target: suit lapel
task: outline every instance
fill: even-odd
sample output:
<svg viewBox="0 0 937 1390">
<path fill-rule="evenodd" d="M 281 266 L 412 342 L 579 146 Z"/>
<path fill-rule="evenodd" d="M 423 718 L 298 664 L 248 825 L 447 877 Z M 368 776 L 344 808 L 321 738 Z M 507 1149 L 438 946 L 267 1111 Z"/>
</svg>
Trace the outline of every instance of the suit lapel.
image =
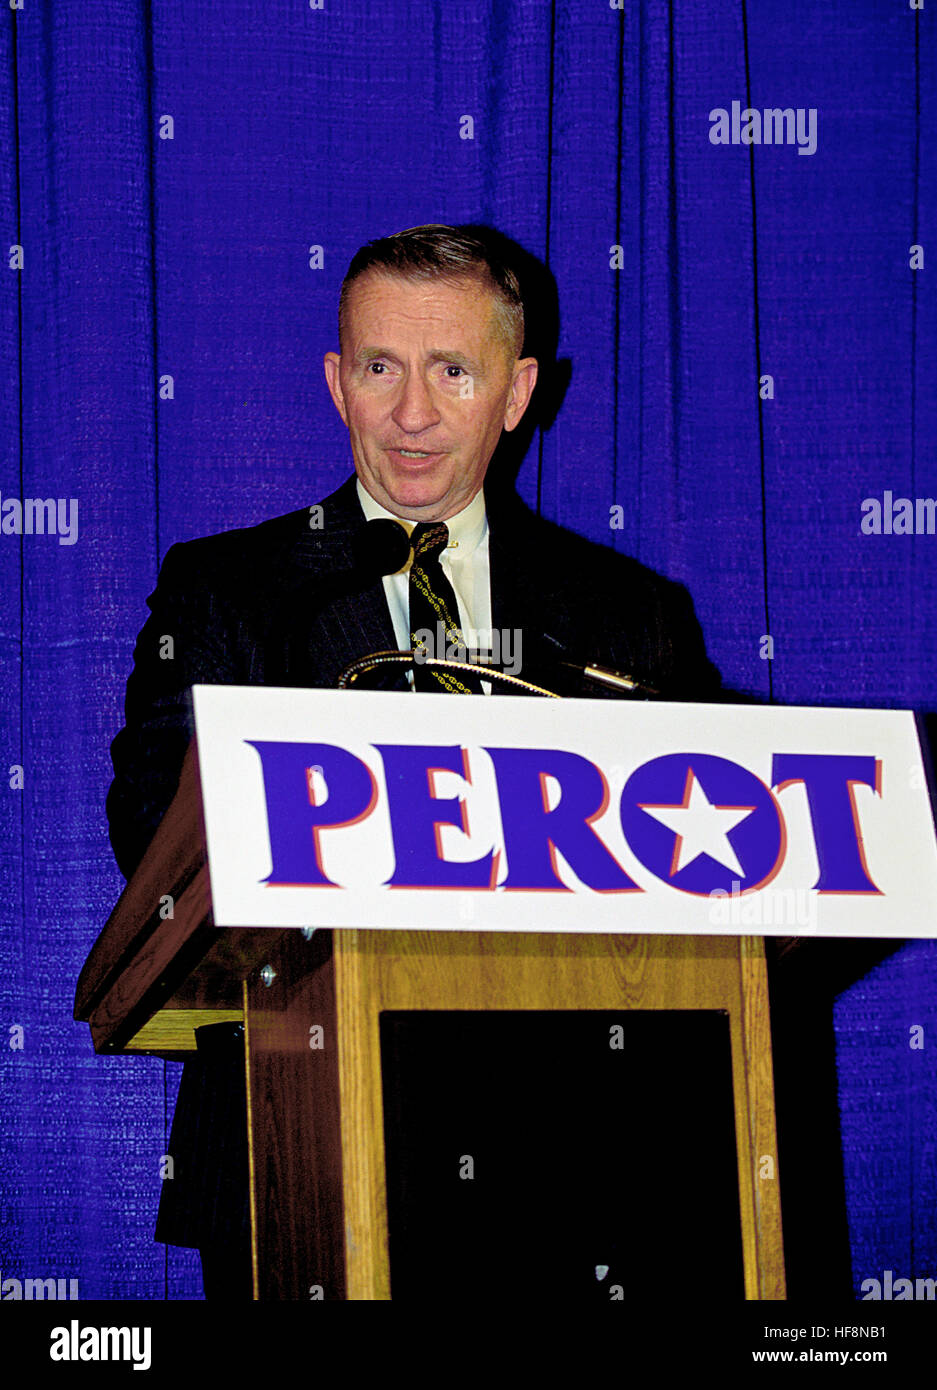
<svg viewBox="0 0 937 1390">
<path fill-rule="evenodd" d="M 334 594 L 335 577 L 352 572 L 355 565 L 355 542 L 366 526 L 353 475 L 322 503 L 322 526 L 310 528 L 307 513 L 297 513 L 297 533 L 282 553 L 276 568 L 275 586 L 266 601 L 276 612 L 268 639 L 269 659 L 264 663 L 266 683 L 295 686 L 333 687 L 342 669 L 356 659 L 375 651 L 396 650 L 397 642 L 381 580 L 362 592 L 343 595 Z M 488 505 L 491 606 L 493 628 L 521 630 L 525 665 L 542 656 L 554 659 L 578 647 L 582 639 L 583 613 L 572 600 L 568 576 L 550 562 L 549 528 L 535 518 L 517 497 L 491 498 Z M 384 688 L 409 690 L 403 670 L 398 676 L 388 675 Z M 497 693 L 507 693 L 495 683 Z"/>
<path fill-rule="evenodd" d="M 293 686 L 334 686 L 343 668 L 358 658 L 378 650 L 396 650 L 397 644 L 381 580 L 361 592 L 335 593 L 343 575 L 352 577 L 356 562 L 355 542 L 366 526 L 352 477 L 322 503 L 322 525 L 315 528 L 305 524 L 278 564 L 278 602 L 282 605 L 271 644 L 276 681 Z M 391 687 L 406 689 L 405 680 Z"/>
</svg>

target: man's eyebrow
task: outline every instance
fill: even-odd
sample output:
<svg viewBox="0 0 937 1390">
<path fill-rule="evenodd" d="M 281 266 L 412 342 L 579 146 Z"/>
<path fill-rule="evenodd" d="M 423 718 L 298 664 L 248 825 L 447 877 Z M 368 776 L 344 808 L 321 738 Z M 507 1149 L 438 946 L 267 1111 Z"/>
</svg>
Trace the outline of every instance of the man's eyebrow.
<svg viewBox="0 0 937 1390">
<path fill-rule="evenodd" d="M 361 347 L 353 356 L 353 361 L 357 366 L 373 358 L 384 357 L 395 357 L 390 349 L 377 346 Z"/>
<path fill-rule="evenodd" d="M 429 355 L 430 362 L 444 362 L 448 364 L 459 365 L 465 368 L 475 375 L 480 375 L 480 367 L 474 361 L 458 351 L 434 350 Z"/>
</svg>

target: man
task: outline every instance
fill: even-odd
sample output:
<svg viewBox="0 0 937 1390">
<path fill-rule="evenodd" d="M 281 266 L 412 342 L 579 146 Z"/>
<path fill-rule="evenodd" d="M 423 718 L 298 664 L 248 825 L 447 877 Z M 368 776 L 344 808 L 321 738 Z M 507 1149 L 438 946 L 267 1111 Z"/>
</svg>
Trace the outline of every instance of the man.
<svg viewBox="0 0 937 1390">
<path fill-rule="evenodd" d="M 474 230 L 430 225 L 378 240 L 356 253 L 343 283 L 339 308 L 339 352 L 325 355 L 327 385 L 350 435 L 355 474 L 319 505 L 245 529 L 174 546 L 164 560 L 127 686 L 126 724 L 111 746 L 115 773 L 107 805 L 114 854 L 127 877 L 135 870 L 176 788 L 192 725 L 188 689 L 195 683 L 266 684 L 332 687 L 347 663 L 374 650 L 412 649 L 414 633 L 436 632 L 437 614 L 448 636 L 511 632 L 527 673 L 561 682 L 564 662 L 600 664 L 626 672 L 673 698 L 713 698 L 719 685 L 685 591 L 628 559 L 541 521 L 501 490 L 486 503 L 485 476 L 503 431 L 515 431 L 530 403 L 539 370 L 536 357 L 524 357 L 525 311 L 516 273 L 499 257 L 497 241 Z M 157 1239 L 201 1247 L 207 1296 L 249 1296 L 245 1280 L 247 1231 L 242 1076 L 230 1060 L 240 1055 L 237 1034 L 225 1025 L 200 1031 L 198 1069 L 187 1066 L 171 1137 L 177 1177 L 164 1188 Z M 369 521 L 397 520 L 411 536 L 407 561 L 392 575 L 368 564 Z M 482 687 L 471 678 L 436 678 L 417 665 L 416 688 L 472 694 Z M 606 693 L 584 684 L 575 693 Z"/>
</svg>

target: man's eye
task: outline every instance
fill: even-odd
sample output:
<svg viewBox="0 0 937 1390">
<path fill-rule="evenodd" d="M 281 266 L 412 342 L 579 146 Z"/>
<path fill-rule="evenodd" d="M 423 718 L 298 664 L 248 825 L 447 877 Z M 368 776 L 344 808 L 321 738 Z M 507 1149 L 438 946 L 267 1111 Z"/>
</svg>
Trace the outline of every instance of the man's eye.
<svg viewBox="0 0 937 1390">
<path fill-rule="evenodd" d="M 367 369 L 370 373 L 378 375 L 382 374 L 385 369 L 385 364 L 381 362 L 370 362 Z"/>
<path fill-rule="evenodd" d="M 462 367 L 455 364 L 449 364 L 446 369 L 447 374 L 455 372 L 462 373 L 464 369 Z"/>
</svg>

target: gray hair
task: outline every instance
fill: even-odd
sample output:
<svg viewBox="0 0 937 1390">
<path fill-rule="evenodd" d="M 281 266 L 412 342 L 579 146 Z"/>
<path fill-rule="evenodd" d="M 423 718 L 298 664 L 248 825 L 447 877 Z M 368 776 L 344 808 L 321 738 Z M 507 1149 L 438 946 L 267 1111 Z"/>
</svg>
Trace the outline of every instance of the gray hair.
<svg viewBox="0 0 937 1390">
<path fill-rule="evenodd" d="M 343 344 L 347 322 L 349 290 L 355 281 L 369 271 L 399 276 L 413 282 L 438 278 L 450 283 L 469 279 L 486 287 L 494 296 L 497 331 L 513 358 L 519 358 L 524 346 L 524 311 L 519 282 L 514 270 L 499 257 L 493 245 L 488 244 L 473 230 L 441 224 L 429 224 L 402 231 L 367 243 L 353 257 L 341 286 L 338 317 L 339 341 Z"/>
</svg>

